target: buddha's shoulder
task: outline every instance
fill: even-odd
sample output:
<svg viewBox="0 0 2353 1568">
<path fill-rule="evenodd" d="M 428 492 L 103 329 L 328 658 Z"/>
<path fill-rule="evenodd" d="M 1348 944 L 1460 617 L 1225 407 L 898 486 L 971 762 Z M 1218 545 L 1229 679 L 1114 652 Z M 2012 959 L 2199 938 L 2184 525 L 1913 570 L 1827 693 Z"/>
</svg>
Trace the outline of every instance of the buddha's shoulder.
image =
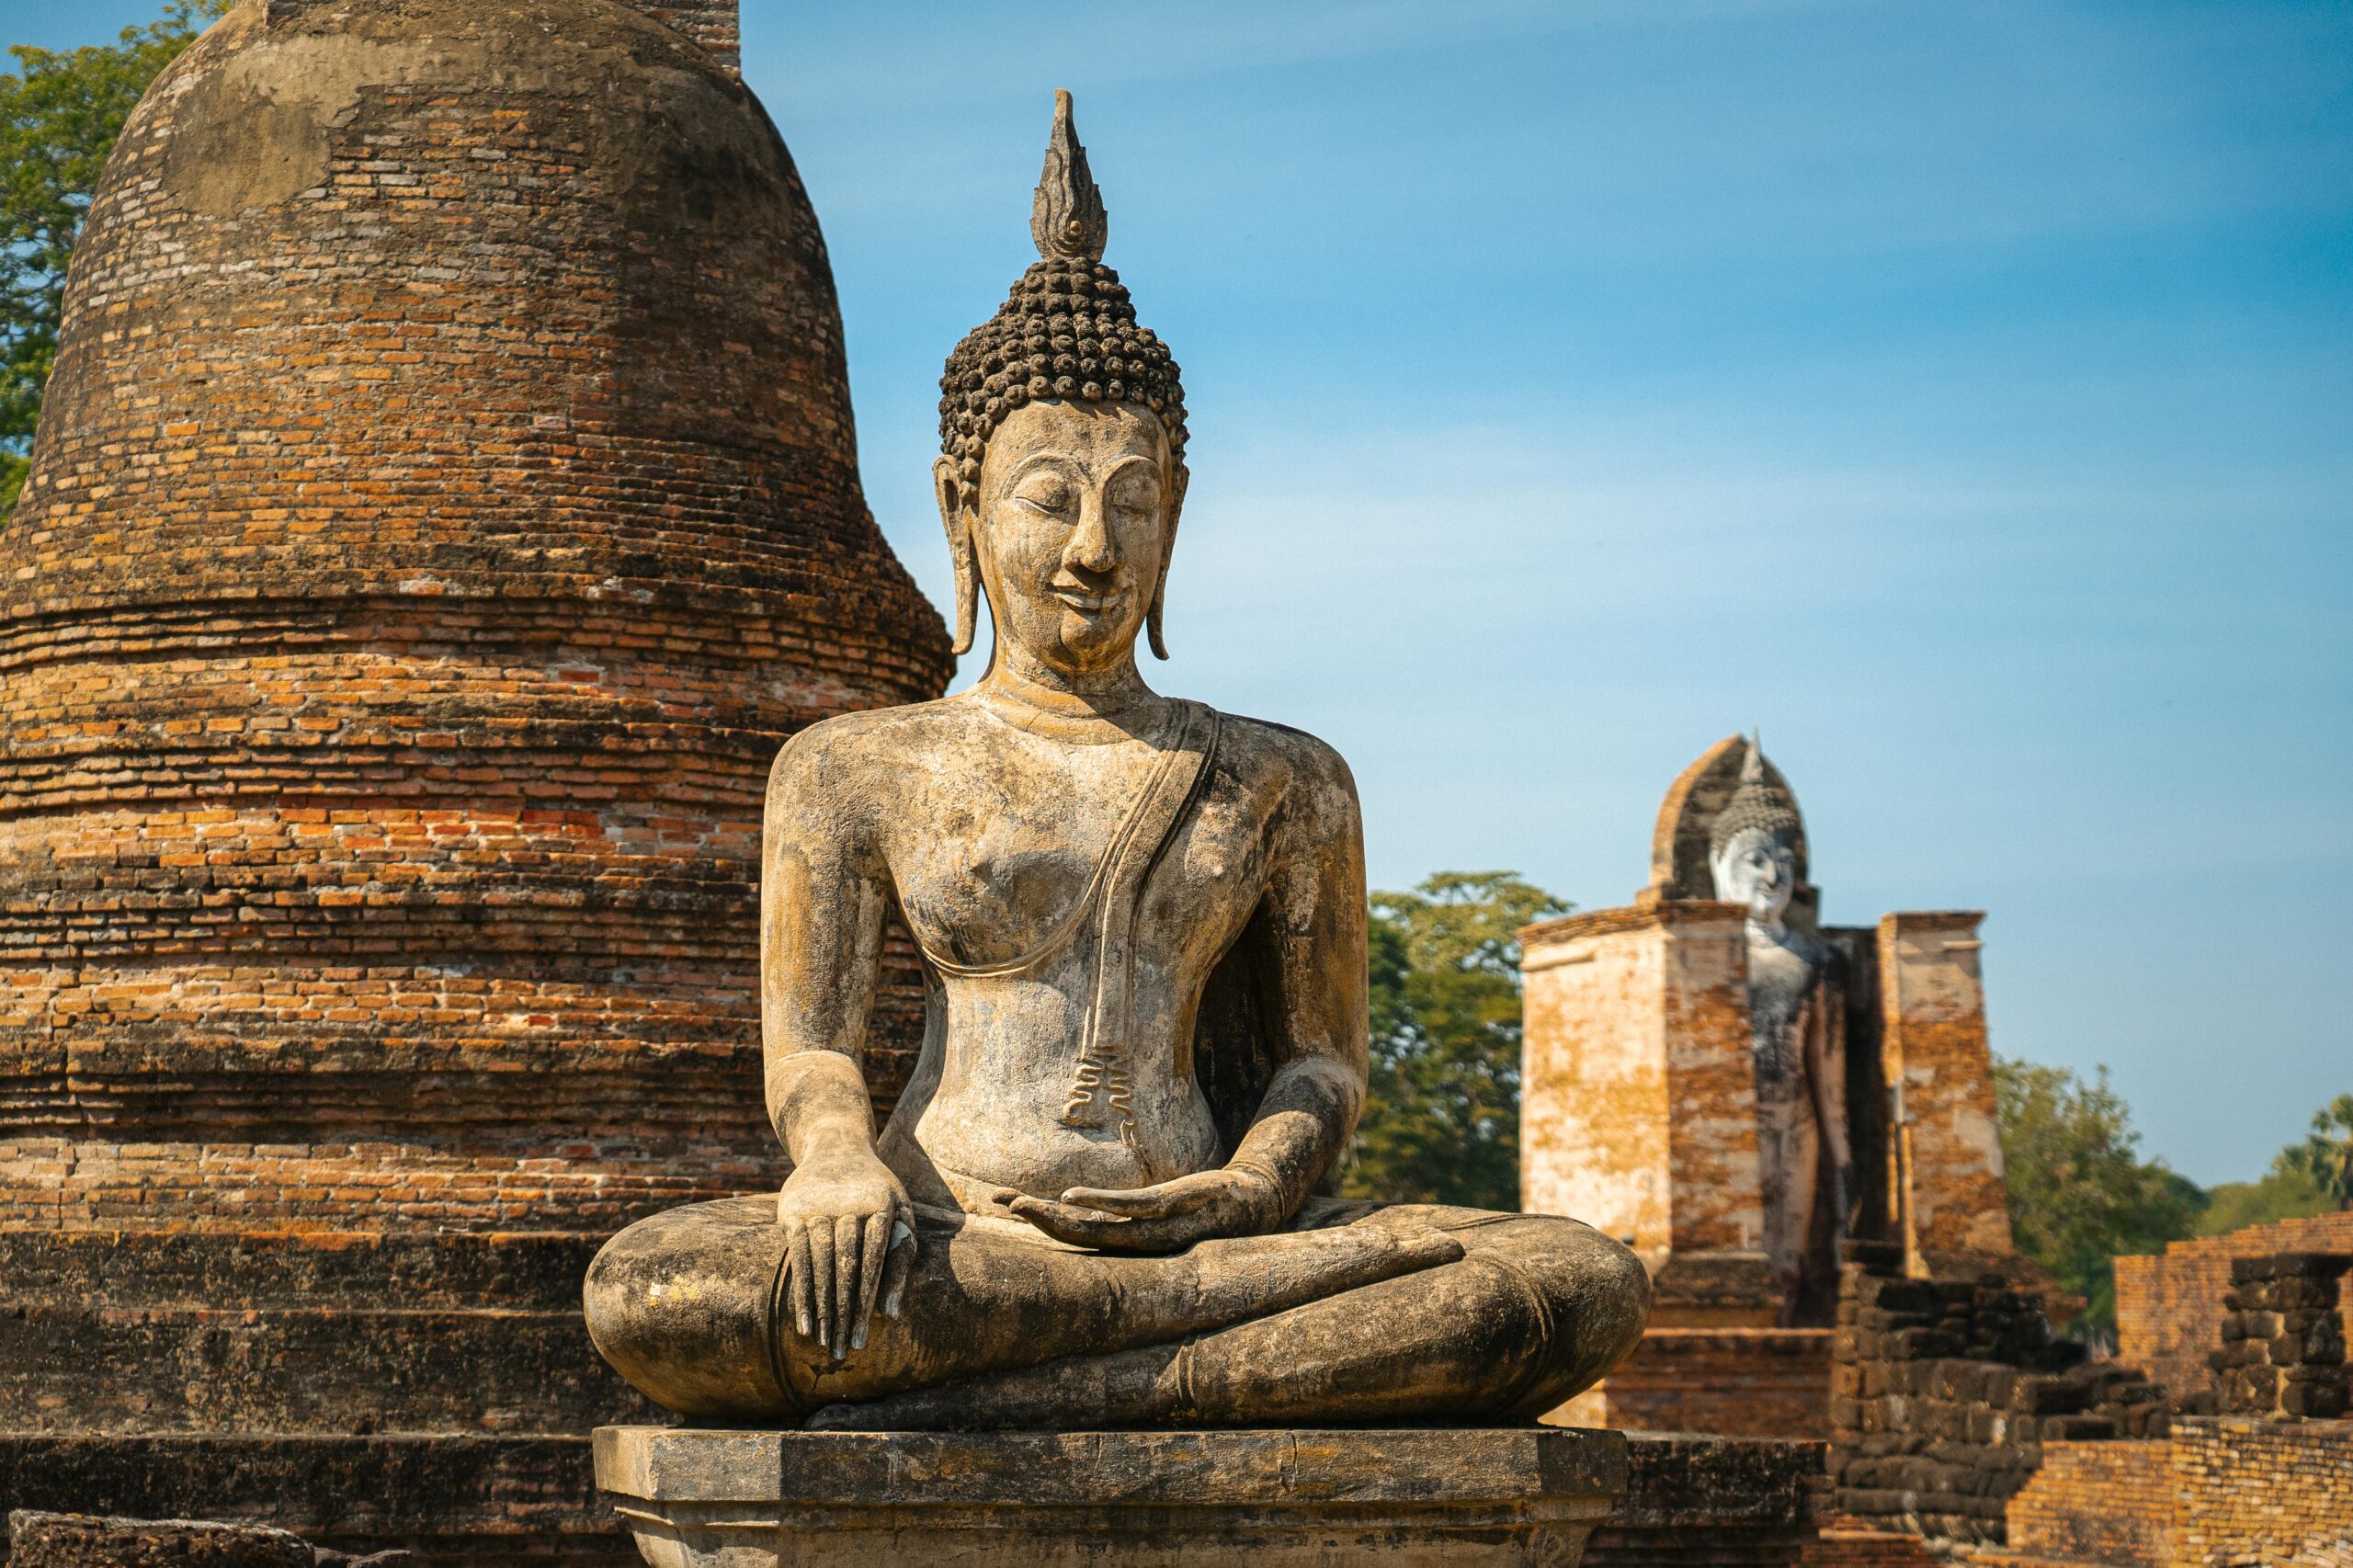
<svg viewBox="0 0 2353 1568">
<path fill-rule="evenodd" d="M 1237 714 L 1222 713 L 1219 752 L 1222 763 L 1247 780 L 1276 785 L 1290 790 L 1303 787 L 1337 792 L 1352 803 L 1356 795 L 1353 777 L 1344 758 L 1331 744 L 1306 732 L 1289 725 Z"/>
<path fill-rule="evenodd" d="M 904 767 L 912 756 L 937 753 L 972 722 L 968 708 L 953 699 L 847 712 L 825 718 L 794 733 L 779 752 L 771 776 L 779 782 L 816 770 L 834 778 L 870 769 L 891 769 Z"/>
</svg>

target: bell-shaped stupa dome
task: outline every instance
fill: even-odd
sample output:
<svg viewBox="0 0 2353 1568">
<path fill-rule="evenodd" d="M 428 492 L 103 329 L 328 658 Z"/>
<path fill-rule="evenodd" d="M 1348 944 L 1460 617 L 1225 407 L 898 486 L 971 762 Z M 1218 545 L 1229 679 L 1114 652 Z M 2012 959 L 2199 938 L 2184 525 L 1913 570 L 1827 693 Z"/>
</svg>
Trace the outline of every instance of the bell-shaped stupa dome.
<svg viewBox="0 0 2353 1568">
<path fill-rule="evenodd" d="M 945 629 L 878 533 L 859 488 L 837 301 L 820 231 L 783 142 L 728 64 L 733 8 L 708 1 L 641 11 L 610 0 L 244 0 L 157 80 L 124 130 L 74 261 L 60 357 L 21 506 L 0 543 L 0 1140 L 42 1174 L 0 1183 L 0 1223 L 606 1232 L 637 1212 L 774 1180 L 780 1160 L 759 1106 L 756 896 L 764 776 L 787 734 L 828 713 L 938 696 L 951 668 Z M 903 948 L 880 1036 L 912 1048 L 922 1002 Z"/>
</svg>

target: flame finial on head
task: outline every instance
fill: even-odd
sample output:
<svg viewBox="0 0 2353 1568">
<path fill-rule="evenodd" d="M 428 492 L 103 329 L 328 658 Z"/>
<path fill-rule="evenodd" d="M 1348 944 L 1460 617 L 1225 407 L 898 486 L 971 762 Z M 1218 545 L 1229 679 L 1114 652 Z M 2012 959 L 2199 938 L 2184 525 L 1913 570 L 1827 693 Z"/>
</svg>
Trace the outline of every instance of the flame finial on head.
<svg viewBox="0 0 2353 1568">
<path fill-rule="evenodd" d="M 1040 256 L 1048 261 L 1100 262 L 1108 244 L 1108 214 L 1074 129 L 1072 95 L 1066 90 L 1055 91 L 1055 112 L 1042 173 L 1033 201 L 1031 233 Z"/>
</svg>

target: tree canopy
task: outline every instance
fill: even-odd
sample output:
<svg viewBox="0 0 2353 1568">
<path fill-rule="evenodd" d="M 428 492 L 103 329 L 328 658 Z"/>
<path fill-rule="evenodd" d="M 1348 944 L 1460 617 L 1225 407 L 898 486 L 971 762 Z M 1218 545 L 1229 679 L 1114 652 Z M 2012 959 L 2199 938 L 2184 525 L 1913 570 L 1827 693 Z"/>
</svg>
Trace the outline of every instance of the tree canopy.
<svg viewBox="0 0 2353 1568">
<path fill-rule="evenodd" d="M 21 45 L 9 49 L 19 74 L 0 75 L 0 522 L 12 511 L 25 477 L 32 437 L 55 354 L 66 272 L 100 174 L 128 116 L 149 84 L 226 5 L 226 0 L 174 0 L 154 23 L 122 30 L 116 44 L 58 51 Z"/>
<path fill-rule="evenodd" d="M 1343 1186 L 1348 1195 L 1394 1201 L 1443 1202 L 1510 1211 L 1518 1210 L 1521 1011 L 1518 929 L 1533 921 L 1567 913 L 1570 905 L 1509 872 L 1438 872 L 1409 892 L 1375 892 L 1370 901 L 1370 983 L 1371 1051 L 1370 1095 Z"/>
<path fill-rule="evenodd" d="M 2158 1159 L 2143 1161 L 2125 1101 L 2111 1089 L 2105 1065 L 2090 1085 L 2065 1070 L 1997 1056 L 1995 1064 L 2000 1134 L 2016 1243 L 2070 1290 L 2086 1297 L 2087 1306 L 2077 1321 L 2080 1331 L 2097 1335 L 2112 1327 L 2116 1317 L 2112 1256 L 2159 1251 L 2168 1242 L 2190 1237 L 2206 1199 L 2201 1188 Z"/>
<path fill-rule="evenodd" d="M 2307 1140 L 2282 1151 L 2275 1168 L 2302 1175 L 2334 1209 L 2353 1210 L 2353 1094 L 2339 1095 L 2314 1115 Z"/>
</svg>

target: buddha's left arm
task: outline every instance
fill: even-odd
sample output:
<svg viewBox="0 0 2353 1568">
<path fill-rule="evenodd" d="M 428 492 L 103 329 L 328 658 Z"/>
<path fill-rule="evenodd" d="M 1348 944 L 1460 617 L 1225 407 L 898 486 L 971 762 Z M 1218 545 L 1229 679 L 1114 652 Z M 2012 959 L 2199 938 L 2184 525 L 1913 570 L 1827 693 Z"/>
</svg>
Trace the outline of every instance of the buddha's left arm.
<svg viewBox="0 0 2353 1568">
<path fill-rule="evenodd" d="M 1276 851 L 1260 924 L 1269 941 L 1275 1008 L 1267 1021 L 1279 1066 L 1228 1168 L 1266 1177 L 1276 1187 L 1279 1224 L 1288 1220 L 1343 1153 L 1362 1108 L 1368 1078 L 1367 903 L 1360 810 L 1352 778 L 1339 756 L 1318 745 L 1313 767 L 1302 767 L 1284 802 L 1277 828 Z"/>
</svg>

